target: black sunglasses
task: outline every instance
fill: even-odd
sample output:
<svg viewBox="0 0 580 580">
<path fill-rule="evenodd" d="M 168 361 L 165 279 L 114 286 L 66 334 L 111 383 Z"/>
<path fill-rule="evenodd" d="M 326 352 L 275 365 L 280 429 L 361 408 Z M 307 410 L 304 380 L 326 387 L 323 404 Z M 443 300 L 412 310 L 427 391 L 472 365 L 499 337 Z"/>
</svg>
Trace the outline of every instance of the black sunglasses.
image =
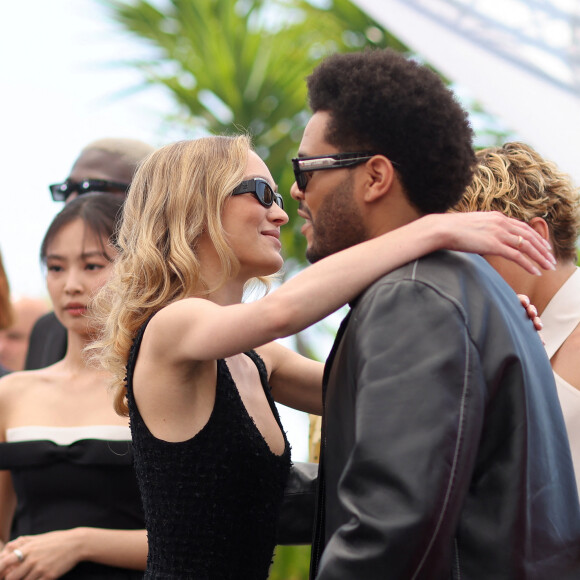
<svg viewBox="0 0 580 580">
<path fill-rule="evenodd" d="M 66 201 L 75 191 L 79 195 L 93 192 L 106 193 L 121 193 L 126 194 L 130 186 L 130 184 L 105 180 L 89 179 L 77 182 L 67 179 L 66 182 L 49 185 L 50 192 L 54 201 Z"/>
<path fill-rule="evenodd" d="M 352 167 L 367 161 L 375 155 L 367 152 L 359 152 L 355 153 L 343 153 L 312 157 L 293 158 L 292 162 L 296 183 L 300 191 L 305 192 L 306 187 L 310 177 L 308 173 L 315 171 Z"/>
<path fill-rule="evenodd" d="M 275 192 L 267 181 L 261 178 L 255 178 L 253 179 L 245 180 L 233 190 L 232 195 L 239 195 L 247 193 L 253 193 L 256 197 L 262 206 L 267 208 L 271 207 L 273 203 L 277 204 L 281 209 L 284 209 L 284 204 L 282 196 L 279 193 Z"/>
</svg>

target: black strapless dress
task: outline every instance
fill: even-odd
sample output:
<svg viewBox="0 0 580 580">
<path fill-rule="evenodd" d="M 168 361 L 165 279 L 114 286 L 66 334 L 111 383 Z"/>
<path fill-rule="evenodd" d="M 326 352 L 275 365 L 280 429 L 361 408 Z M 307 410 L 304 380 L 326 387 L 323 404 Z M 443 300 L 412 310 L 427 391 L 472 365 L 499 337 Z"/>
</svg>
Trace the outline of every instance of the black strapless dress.
<svg viewBox="0 0 580 580">
<path fill-rule="evenodd" d="M 133 459 L 131 441 L 83 439 L 64 446 L 49 440 L 29 440 L 0 443 L 0 469 L 11 471 L 18 504 L 12 536 L 30 535 L 79 527 L 91 527 L 117 529 L 144 529 L 144 520 L 142 506 L 132 463 Z M 61 578 L 68 580 L 136 580 L 144 577 L 142 572 L 111 567 L 89 562 L 82 562 Z"/>
</svg>

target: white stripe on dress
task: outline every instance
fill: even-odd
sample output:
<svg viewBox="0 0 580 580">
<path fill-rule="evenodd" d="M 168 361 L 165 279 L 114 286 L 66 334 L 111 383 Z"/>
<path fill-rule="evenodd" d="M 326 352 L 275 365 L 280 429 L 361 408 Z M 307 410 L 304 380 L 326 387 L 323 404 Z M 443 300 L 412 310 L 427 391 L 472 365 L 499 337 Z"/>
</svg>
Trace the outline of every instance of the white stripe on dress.
<svg viewBox="0 0 580 580">
<path fill-rule="evenodd" d="M 47 440 L 51 441 L 59 445 L 69 445 L 77 441 L 85 439 L 96 439 L 103 440 L 124 441 L 131 440 L 131 434 L 128 426 L 106 425 L 90 425 L 88 426 L 60 427 L 40 426 L 27 426 L 11 428 L 6 430 L 6 442 L 13 442 Z"/>
</svg>

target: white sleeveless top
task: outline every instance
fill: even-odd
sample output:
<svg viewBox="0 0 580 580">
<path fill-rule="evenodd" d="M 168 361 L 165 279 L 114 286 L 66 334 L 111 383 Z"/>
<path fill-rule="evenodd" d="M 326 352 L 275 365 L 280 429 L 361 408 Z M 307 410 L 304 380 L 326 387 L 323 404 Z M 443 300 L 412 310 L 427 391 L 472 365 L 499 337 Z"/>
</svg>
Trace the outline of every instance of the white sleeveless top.
<svg viewBox="0 0 580 580">
<path fill-rule="evenodd" d="M 550 360 L 580 322 L 580 267 L 576 270 L 553 297 L 542 314 L 541 319 L 544 326 L 541 332 L 548 356 Z M 571 385 L 556 373 L 554 372 L 558 395 L 561 406 L 568 435 L 578 490 L 580 495 L 580 391 Z"/>
</svg>

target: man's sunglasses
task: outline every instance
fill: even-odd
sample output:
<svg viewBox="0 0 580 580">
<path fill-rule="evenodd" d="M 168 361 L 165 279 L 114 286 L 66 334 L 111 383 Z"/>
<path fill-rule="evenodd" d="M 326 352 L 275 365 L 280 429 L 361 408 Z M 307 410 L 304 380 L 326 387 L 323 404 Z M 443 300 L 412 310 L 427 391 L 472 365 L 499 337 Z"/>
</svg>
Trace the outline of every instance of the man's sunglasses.
<svg viewBox="0 0 580 580">
<path fill-rule="evenodd" d="M 310 177 L 309 173 L 315 171 L 352 167 L 367 161 L 375 155 L 367 152 L 359 152 L 357 153 L 343 153 L 312 157 L 293 158 L 292 162 L 296 183 L 300 191 L 305 192 L 306 187 Z"/>
<path fill-rule="evenodd" d="M 121 193 L 126 194 L 131 184 L 105 180 L 91 179 L 84 180 L 77 182 L 67 179 L 66 182 L 49 185 L 50 192 L 54 201 L 66 201 L 75 191 L 79 196 L 84 194 L 93 192 L 106 193 Z"/>
<path fill-rule="evenodd" d="M 284 209 L 284 205 L 282 196 L 273 190 L 269 183 L 265 180 L 260 178 L 255 178 L 253 179 L 245 180 L 233 190 L 232 195 L 238 195 L 248 193 L 254 194 L 262 206 L 267 208 L 271 207 L 273 203 L 277 204 L 281 209 Z"/>
</svg>

